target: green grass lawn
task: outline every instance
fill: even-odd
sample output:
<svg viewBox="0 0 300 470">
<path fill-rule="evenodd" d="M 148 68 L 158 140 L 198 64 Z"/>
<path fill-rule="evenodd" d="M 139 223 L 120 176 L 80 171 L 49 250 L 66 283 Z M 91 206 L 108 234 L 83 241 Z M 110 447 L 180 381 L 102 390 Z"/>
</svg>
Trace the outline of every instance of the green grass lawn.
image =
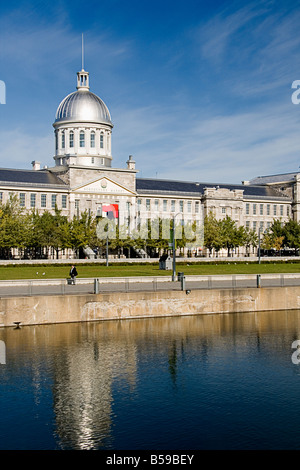
<svg viewBox="0 0 300 470">
<path fill-rule="evenodd" d="M 215 264 L 211 263 L 207 264 L 193 264 L 176 262 L 176 272 L 184 272 L 185 275 L 209 275 L 232 274 L 253 274 L 276 273 L 300 273 L 300 262 L 272 263 L 245 263 Z M 78 278 L 115 277 L 140 276 L 172 276 L 172 271 L 159 270 L 158 263 L 154 265 L 148 264 L 142 265 L 120 265 L 112 264 L 108 266 L 98 265 L 77 265 L 78 274 Z M 0 280 L 58 278 L 65 278 L 69 277 L 70 265 L 45 265 L 43 266 L 19 265 L 0 267 Z"/>
</svg>

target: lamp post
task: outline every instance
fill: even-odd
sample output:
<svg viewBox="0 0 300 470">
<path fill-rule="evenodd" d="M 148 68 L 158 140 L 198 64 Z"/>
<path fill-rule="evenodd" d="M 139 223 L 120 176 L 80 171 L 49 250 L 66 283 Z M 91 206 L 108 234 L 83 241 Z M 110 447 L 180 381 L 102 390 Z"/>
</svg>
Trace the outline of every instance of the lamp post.
<svg viewBox="0 0 300 470">
<path fill-rule="evenodd" d="M 107 234 L 106 241 L 106 266 L 110 265 L 109 264 L 108 259 L 108 236 Z"/>
<path fill-rule="evenodd" d="M 261 260 L 261 247 L 260 249 L 261 243 L 261 229 L 259 225 L 258 237 L 259 239 L 258 255 L 258 264 L 260 264 Z"/>
<path fill-rule="evenodd" d="M 173 238 L 172 242 L 173 254 L 173 268 L 172 277 L 172 281 L 175 281 L 176 279 L 176 244 L 175 239 L 176 241 L 175 232 L 175 220 L 176 216 L 181 214 L 180 212 L 174 215 L 173 216 Z"/>
</svg>

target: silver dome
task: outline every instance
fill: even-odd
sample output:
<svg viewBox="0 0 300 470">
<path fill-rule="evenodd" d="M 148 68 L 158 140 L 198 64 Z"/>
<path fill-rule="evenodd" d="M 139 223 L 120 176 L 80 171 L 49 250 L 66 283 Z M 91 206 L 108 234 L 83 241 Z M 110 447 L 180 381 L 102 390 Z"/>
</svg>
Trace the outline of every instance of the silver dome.
<svg viewBox="0 0 300 470">
<path fill-rule="evenodd" d="M 55 123 L 65 122 L 94 122 L 107 124 L 112 126 L 111 117 L 108 109 L 104 102 L 96 95 L 89 91 L 85 90 L 80 90 L 69 94 L 69 95 L 62 100 L 56 112 Z"/>
</svg>

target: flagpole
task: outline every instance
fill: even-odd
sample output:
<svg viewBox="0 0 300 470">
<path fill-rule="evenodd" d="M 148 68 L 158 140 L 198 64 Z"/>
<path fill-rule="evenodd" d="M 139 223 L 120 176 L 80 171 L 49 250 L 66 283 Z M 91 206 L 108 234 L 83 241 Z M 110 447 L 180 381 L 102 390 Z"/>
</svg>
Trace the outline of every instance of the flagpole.
<svg viewBox="0 0 300 470">
<path fill-rule="evenodd" d="M 107 234 L 106 241 L 106 266 L 110 265 L 108 263 L 108 236 Z"/>
</svg>

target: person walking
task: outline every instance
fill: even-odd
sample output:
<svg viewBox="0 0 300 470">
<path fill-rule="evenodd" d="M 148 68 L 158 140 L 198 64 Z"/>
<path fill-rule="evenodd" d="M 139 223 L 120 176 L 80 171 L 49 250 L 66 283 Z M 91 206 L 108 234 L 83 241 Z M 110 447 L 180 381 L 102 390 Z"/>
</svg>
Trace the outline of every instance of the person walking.
<svg viewBox="0 0 300 470">
<path fill-rule="evenodd" d="M 76 277 L 78 274 L 76 267 L 73 264 L 70 270 L 70 274 L 72 282 L 71 282 L 74 286 L 76 282 Z"/>
</svg>

